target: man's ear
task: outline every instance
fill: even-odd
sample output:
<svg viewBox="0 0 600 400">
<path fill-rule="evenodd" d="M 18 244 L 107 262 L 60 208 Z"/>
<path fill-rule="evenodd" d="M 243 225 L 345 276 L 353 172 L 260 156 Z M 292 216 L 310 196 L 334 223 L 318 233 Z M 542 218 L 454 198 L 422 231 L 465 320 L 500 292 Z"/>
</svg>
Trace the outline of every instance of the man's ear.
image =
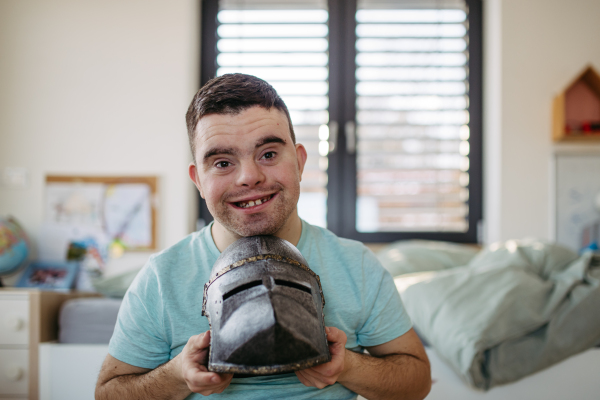
<svg viewBox="0 0 600 400">
<path fill-rule="evenodd" d="M 202 187 L 201 187 L 199 178 L 197 172 L 197 168 L 194 162 L 190 162 L 188 169 L 189 176 L 192 181 L 197 188 L 200 194 L 200 195 L 203 199 L 205 198 L 203 194 Z"/>
<path fill-rule="evenodd" d="M 303 171 L 307 158 L 307 152 L 305 148 L 302 144 L 297 143 L 295 146 L 296 146 L 296 151 L 298 164 L 300 179 L 301 181 Z"/>
</svg>

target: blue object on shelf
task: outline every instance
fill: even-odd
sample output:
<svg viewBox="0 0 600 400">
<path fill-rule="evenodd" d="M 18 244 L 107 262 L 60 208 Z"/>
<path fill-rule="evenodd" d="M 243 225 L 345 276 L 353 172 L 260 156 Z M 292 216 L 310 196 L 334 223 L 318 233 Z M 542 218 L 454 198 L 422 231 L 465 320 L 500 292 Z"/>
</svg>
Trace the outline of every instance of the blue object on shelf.
<svg viewBox="0 0 600 400">
<path fill-rule="evenodd" d="M 60 290 L 67 290 L 73 287 L 79 267 L 79 263 L 75 262 L 32 262 L 22 274 L 16 286 L 27 288 L 37 288 L 47 290 L 57 289 Z"/>
</svg>

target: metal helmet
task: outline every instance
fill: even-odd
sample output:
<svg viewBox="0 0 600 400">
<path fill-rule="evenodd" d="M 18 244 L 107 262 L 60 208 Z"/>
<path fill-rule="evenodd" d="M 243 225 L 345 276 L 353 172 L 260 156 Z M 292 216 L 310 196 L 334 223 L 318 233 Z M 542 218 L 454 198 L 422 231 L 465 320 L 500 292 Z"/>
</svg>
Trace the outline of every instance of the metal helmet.
<svg viewBox="0 0 600 400">
<path fill-rule="evenodd" d="M 253 236 L 240 239 L 229 246 L 219 257 L 213 267 L 210 279 L 205 285 L 202 312 L 209 320 L 211 335 L 208 369 L 215 372 L 261 375 L 289 372 L 314 366 L 331 360 L 325 332 L 323 309 L 325 303 L 319 278 L 308 266 L 303 256 L 291 243 L 273 236 Z"/>
</svg>

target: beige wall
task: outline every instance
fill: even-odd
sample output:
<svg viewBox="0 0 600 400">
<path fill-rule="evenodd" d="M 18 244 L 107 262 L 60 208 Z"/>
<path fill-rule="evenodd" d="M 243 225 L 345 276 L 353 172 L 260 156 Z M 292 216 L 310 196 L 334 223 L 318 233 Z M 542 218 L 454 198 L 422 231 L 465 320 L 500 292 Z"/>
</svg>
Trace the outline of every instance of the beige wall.
<svg viewBox="0 0 600 400">
<path fill-rule="evenodd" d="M 197 1 L 151 1 L 1 0 L 0 5 L 0 167 L 23 167 L 28 170 L 30 183 L 26 188 L 0 187 L 0 215 L 12 214 L 17 217 L 34 236 L 42 222 L 43 182 L 45 174 L 154 174 L 160 176 L 161 206 L 159 237 L 160 248 L 170 245 L 189 232 L 195 215 L 193 189 L 186 175 L 186 167 L 189 160 L 183 119 L 186 107 L 197 86 L 198 44 L 198 18 Z M 551 100 L 588 62 L 600 70 L 600 0 L 484 0 L 485 21 L 485 206 L 484 210 L 487 241 L 532 236 L 551 239 L 553 234 L 553 214 L 551 161 L 557 148 L 551 141 Z"/>
<path fill-rule="evenodd" d="M 1 0 L 0 5 L 0 171 L 7 167 L 25 167 L 30 181 L 26 188 L 0 187 L 0 215 L 12 214 L 19 219 L 34 238 L 43 220 L 43 182 L 46 174 L 133 175 L 157 175 L 160 179 L 159 247 L 172 244 L 190 232 L 195 214 L 193 187 L 187 176 L 187 165 L 190 159 L 186 135 L 184 115 L 198 83 L 198 2 L 194 0 L 169 1 L 151 0 L 86 0 Z"/>
<path fill-rule="evenodd" d="M 485 211 L 488 242 L 530 236 L 553 239 L 554 214 L 552 161 L 554 153 L 579 146 L 554 145 L 551 139 L 551 106 L 553 97 L 590 63 L 600 71 L 600 0 L 485 0 L 486 12 L 486 74 L 484 87 L 486 103 L 485 166 Z M 600 151 L 600 145 L 596 144 L 595 148 Z"/>
</svg>

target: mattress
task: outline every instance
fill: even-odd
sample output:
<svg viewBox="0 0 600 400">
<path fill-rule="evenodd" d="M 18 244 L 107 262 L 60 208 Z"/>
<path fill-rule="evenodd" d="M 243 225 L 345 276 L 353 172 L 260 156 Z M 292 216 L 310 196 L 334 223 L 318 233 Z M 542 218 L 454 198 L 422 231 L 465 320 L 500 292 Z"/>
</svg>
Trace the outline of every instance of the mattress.
<svg viewBox="0 0 600 400">
<path fill-rule="evenodd" d="M 598 371 L 600 371 L 600 348 L 593 348 L 569 358 L 544 370 L 509 384 L 497 386 L 486 392 L 473 389 L 466 385 L 453 370 L 440 359 L 432 348 L 426 348 L 431 364 L 433 386 L 426 400 L 563 400 L 567 399 L 578 400 L 598 400 L 600 396 L 600 380 L 598 380 Z"/>
<path fill-rule="evenodd" d="M 80 299 L 73 299 L 64 303 L 60 311 L 59 320 L 59 343 L 74 344 L 108 344 L 113 332 L 116 323 L 118 311 L 121 303 L 121 299 L 101 298 L 84 298 Z"/>
</svg>

